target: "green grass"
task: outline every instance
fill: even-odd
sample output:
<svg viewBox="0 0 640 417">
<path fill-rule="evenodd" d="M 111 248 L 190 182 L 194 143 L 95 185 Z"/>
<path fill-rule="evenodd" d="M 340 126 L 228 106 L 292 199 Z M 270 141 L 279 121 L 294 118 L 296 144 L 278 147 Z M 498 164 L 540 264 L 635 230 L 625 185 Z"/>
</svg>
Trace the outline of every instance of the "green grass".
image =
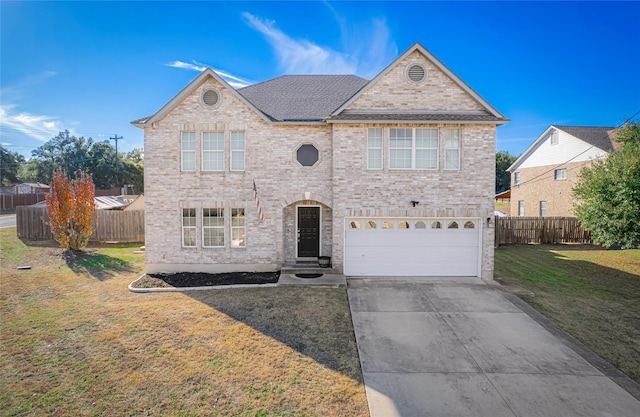
<svg viewBox="0 0 640 417">
<path fill-rule="evenodd" d="M 535 293 L 535 297 L 524 297 L 526 301 L 565 330 L 638 383 L 640 380 L 640 250 L 630 250 L 618 251 L 583 245 L 513 245 L 499 247 L 495 253 L 495 278 L 506 283 L 517 285 Z"/>
<path fill-rule="evenodd" d="M 139 245 L 103 245 L 89 248 L 87 254 L 66 254 L 54 245 L 22 242 L 15 237 L 15 228 L 0 229 L 0 253 L 2 272 L 0 286 L 0 416 L 60 415 L 65 416 L 144 415 L 199 416 L 368 416 L 368 409 L 345 290 L 298 288 L 231 289 L 186 293 L 134 294 L 126 286 L 144 272 L 144 254 L 135 254 Z M 31 270 L 16 270 L 19 265 L 31 265 Z"/>
</svg>

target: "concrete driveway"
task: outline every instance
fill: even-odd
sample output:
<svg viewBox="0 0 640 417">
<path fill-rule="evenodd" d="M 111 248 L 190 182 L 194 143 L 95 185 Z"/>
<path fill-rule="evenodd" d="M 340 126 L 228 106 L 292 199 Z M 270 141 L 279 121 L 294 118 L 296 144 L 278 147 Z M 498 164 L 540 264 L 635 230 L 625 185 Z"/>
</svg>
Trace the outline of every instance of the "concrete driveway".
<svg viewBox="0 0 640 417">
<path fill-rule="evenodd" d="M 371 417 L 407 416 L 504 417 L 597 416 L 640 417 L 640 402 L 521 309 L 502 292 L 478 279 L 468 278 L 361 278 L 348 280 L 348 293 Z M 600 360 L 603 369 L 607 368 L 606 362 Z"/>
</svg>

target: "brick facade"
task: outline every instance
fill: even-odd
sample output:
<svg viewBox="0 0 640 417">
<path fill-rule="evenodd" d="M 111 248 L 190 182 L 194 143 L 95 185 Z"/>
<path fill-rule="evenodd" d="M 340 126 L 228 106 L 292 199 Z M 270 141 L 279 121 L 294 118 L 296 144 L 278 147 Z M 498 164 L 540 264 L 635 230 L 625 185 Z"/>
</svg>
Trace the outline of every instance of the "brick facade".
<svg viewBox="0 0 640 417">
<path fill-rule="evenodd" d="M 578 181 L 580 170 L 587 165 L 583 162 L 571 163 L 558 166 L 554 165 L 518 169 L 511 174 L 511 193 L 510 216 L 519 216 L 519 202 L 524 201 L 524 216 L 531 217 L 541 216 L 540 209 L 540 201 L 546 202 L 546 217 L 575 217 L 574 207 L 575 201 L 572 195 L 572 189 Z M 566 179 L 556 180 L 554 175 L 555 169 L 566 169 Z M 516 172 L 520 174 L 520 185 L 515 185 L 515 176 Z"/>
<path fill-rule="evenodd" d="M 310 204 L 321 207 L 321 255 L 332 257 L 333 267 L 339 270 L 343 267 L 344 219 L 350 216 L 467 217 L 481 219 L 482 277 L 491 278 L 493 274 L 493 192 L 495 173 L 495 124 L 427 124 L 423 123 L 389 124 L 269 123 L 214 77 L 209 77 L 196 86 L 160 118 L 145 126 L 145 211 L 147 272 L 273 270 L 296 260 L 296 207 Z M 349 106 L 348 110 L 441 111 L 478 111 L 485 108 L 417 50 L 402 60 Z M 390 127 L 460 128 L 461 138 L 460 152 L 461 170 L 444 170 L 444 142 L 440 141 L 440 169 L 432 171 L 402 171 L 389 169 L 388 131 Z M 225 172 L 205 172 L 201 170 L 202 131 L 225 131 Z M 225 208 L 225 248 L 202 248 L 202 208 Z M 385 135 L 382 170 L 367 170 L 367 127 L 382 127 Z M 228 246 L 231 208 L 244 208 L 246 215 L 246 248 L 233 248 Z M 245 131 L 245 171 L 235 172 L 229 169 L 230 131 Z M 181 172 L 181 134 L 184 130 L 196 133 L 196 172 Z M 181 208 L 196 208 L 196 248 L 182 248 Z M 295 150 L 302 144 L 313 144 L 319 151 L 320 160 L 312 167 L 303 167 L 296 160 Z M 419 86 L 409 83 L 404 76 L 407 66 L 418 61 L 428 69 L 428 81 Z M 220 93 L 220 103 L 211 109 L 201 102 L 201 94 L 212 87 Z M 265 220 L 260 222 L 253 198 L 253 181 L 255 181 Z M 417 207 L 411 207 L 411 200 L 421 201 Z"/>
</svg>

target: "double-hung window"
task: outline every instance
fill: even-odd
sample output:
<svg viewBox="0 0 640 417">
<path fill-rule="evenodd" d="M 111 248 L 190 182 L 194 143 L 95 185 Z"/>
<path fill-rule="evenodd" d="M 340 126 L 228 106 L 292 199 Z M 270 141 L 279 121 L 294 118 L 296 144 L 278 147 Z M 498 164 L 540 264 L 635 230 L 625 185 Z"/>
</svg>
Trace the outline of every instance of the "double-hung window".
<svg viewBox="0 0 640 417">
<path fill-rule="evenodd" d="M 555 169 L 554 174 L 554 179 L 557 180 L 566 180 L 567 178 L 567 172 L 566 168 L 562 168 L 560 169 Z"/>
<path fill-rule="evenodd" d="M 525 202 L 523 200 L 519 200 L 518 203 L 518 216 L 524 216 L 524 206 Z"/>
<path fill-rule="evenodd" d="M 245 132 L 231 132 L 231 171 L 245 171 Z"/>
<path fill-rule="evenodd" d="M 367 169 L 373 169 L 378 170 L 382 169 L 383 137 L 383 128 L 368 128 L 367 135 Z"/>
<path fill-rule="evenodd" d="M 441 131 L 443 138 L 444 142 L 445 162 L 445 170 L 460 170 L 460 129 L 442 129 Z"/>
<path fill-rule="evenodd" d="M 439 150 L 438 128 L 391 128 L 389 131 L 389 142 L 390 154 L 389 169 L 395 169 L 438 170 Z"/>
<path fill-rule="evenodd" d="M 244 208 L 231 208 L 232 215 L 231 222 L 231 232 L 232 236 L 231 245 L 233 247 L 246 247 L 245 234 L 245 217 Z"/>
<path fill-rule="evenodd" d="M 389 161 L 389 165 L 390 169 L 412 169 L 412 157 L 413 139 L 412 137 L 413 129 L 409 128 L 391 128 L 389 132 L 389 146 L 390 150 Z"/>
<path fill-rule="evenodd" d="M 415 131 L 415 169 L 424 169 L 433 170 L 438 169 L 438 129 L 434 128 L 417 128 Z"/>
<path fill-rule="evenodd" d="M 202 171 L 224 171 L 224 149 L 225 145 L 224 140 L 224 132 L 202 132 Z"/>
<path fill-rule="evenodd" d="M 182 208 L 182 247 L 196 247 L 196 208 Z"/>
<path fill-rule="evenodd" d="M 224 247 L 224 208 L 203 208 L 202 218 L 203 238 L 203 247 Z"/>
<path fill-rule="evenodd" d="M 182 132 L 181 143 L 181 171 L 196 171 L 196 136 L 195 132 Z"/>
</svg>

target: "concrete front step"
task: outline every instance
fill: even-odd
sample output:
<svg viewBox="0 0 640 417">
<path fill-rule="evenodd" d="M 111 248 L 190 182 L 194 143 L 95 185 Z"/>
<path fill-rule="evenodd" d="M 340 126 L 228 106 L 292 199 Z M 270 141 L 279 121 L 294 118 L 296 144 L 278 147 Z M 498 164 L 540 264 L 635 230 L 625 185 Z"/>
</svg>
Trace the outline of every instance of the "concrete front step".
<svg viewBox="0 0 640 417">
<path fill-rule="evenodd" d="M 326 268 L 320 267 L 316 264 L 293 264 L 291 265 L 284 265 L 281 269 L 281 274 L 287 274 L 308 273 L 331 274 L 339 274 L 340 272 L 331 268 Z"/>
</svg>

